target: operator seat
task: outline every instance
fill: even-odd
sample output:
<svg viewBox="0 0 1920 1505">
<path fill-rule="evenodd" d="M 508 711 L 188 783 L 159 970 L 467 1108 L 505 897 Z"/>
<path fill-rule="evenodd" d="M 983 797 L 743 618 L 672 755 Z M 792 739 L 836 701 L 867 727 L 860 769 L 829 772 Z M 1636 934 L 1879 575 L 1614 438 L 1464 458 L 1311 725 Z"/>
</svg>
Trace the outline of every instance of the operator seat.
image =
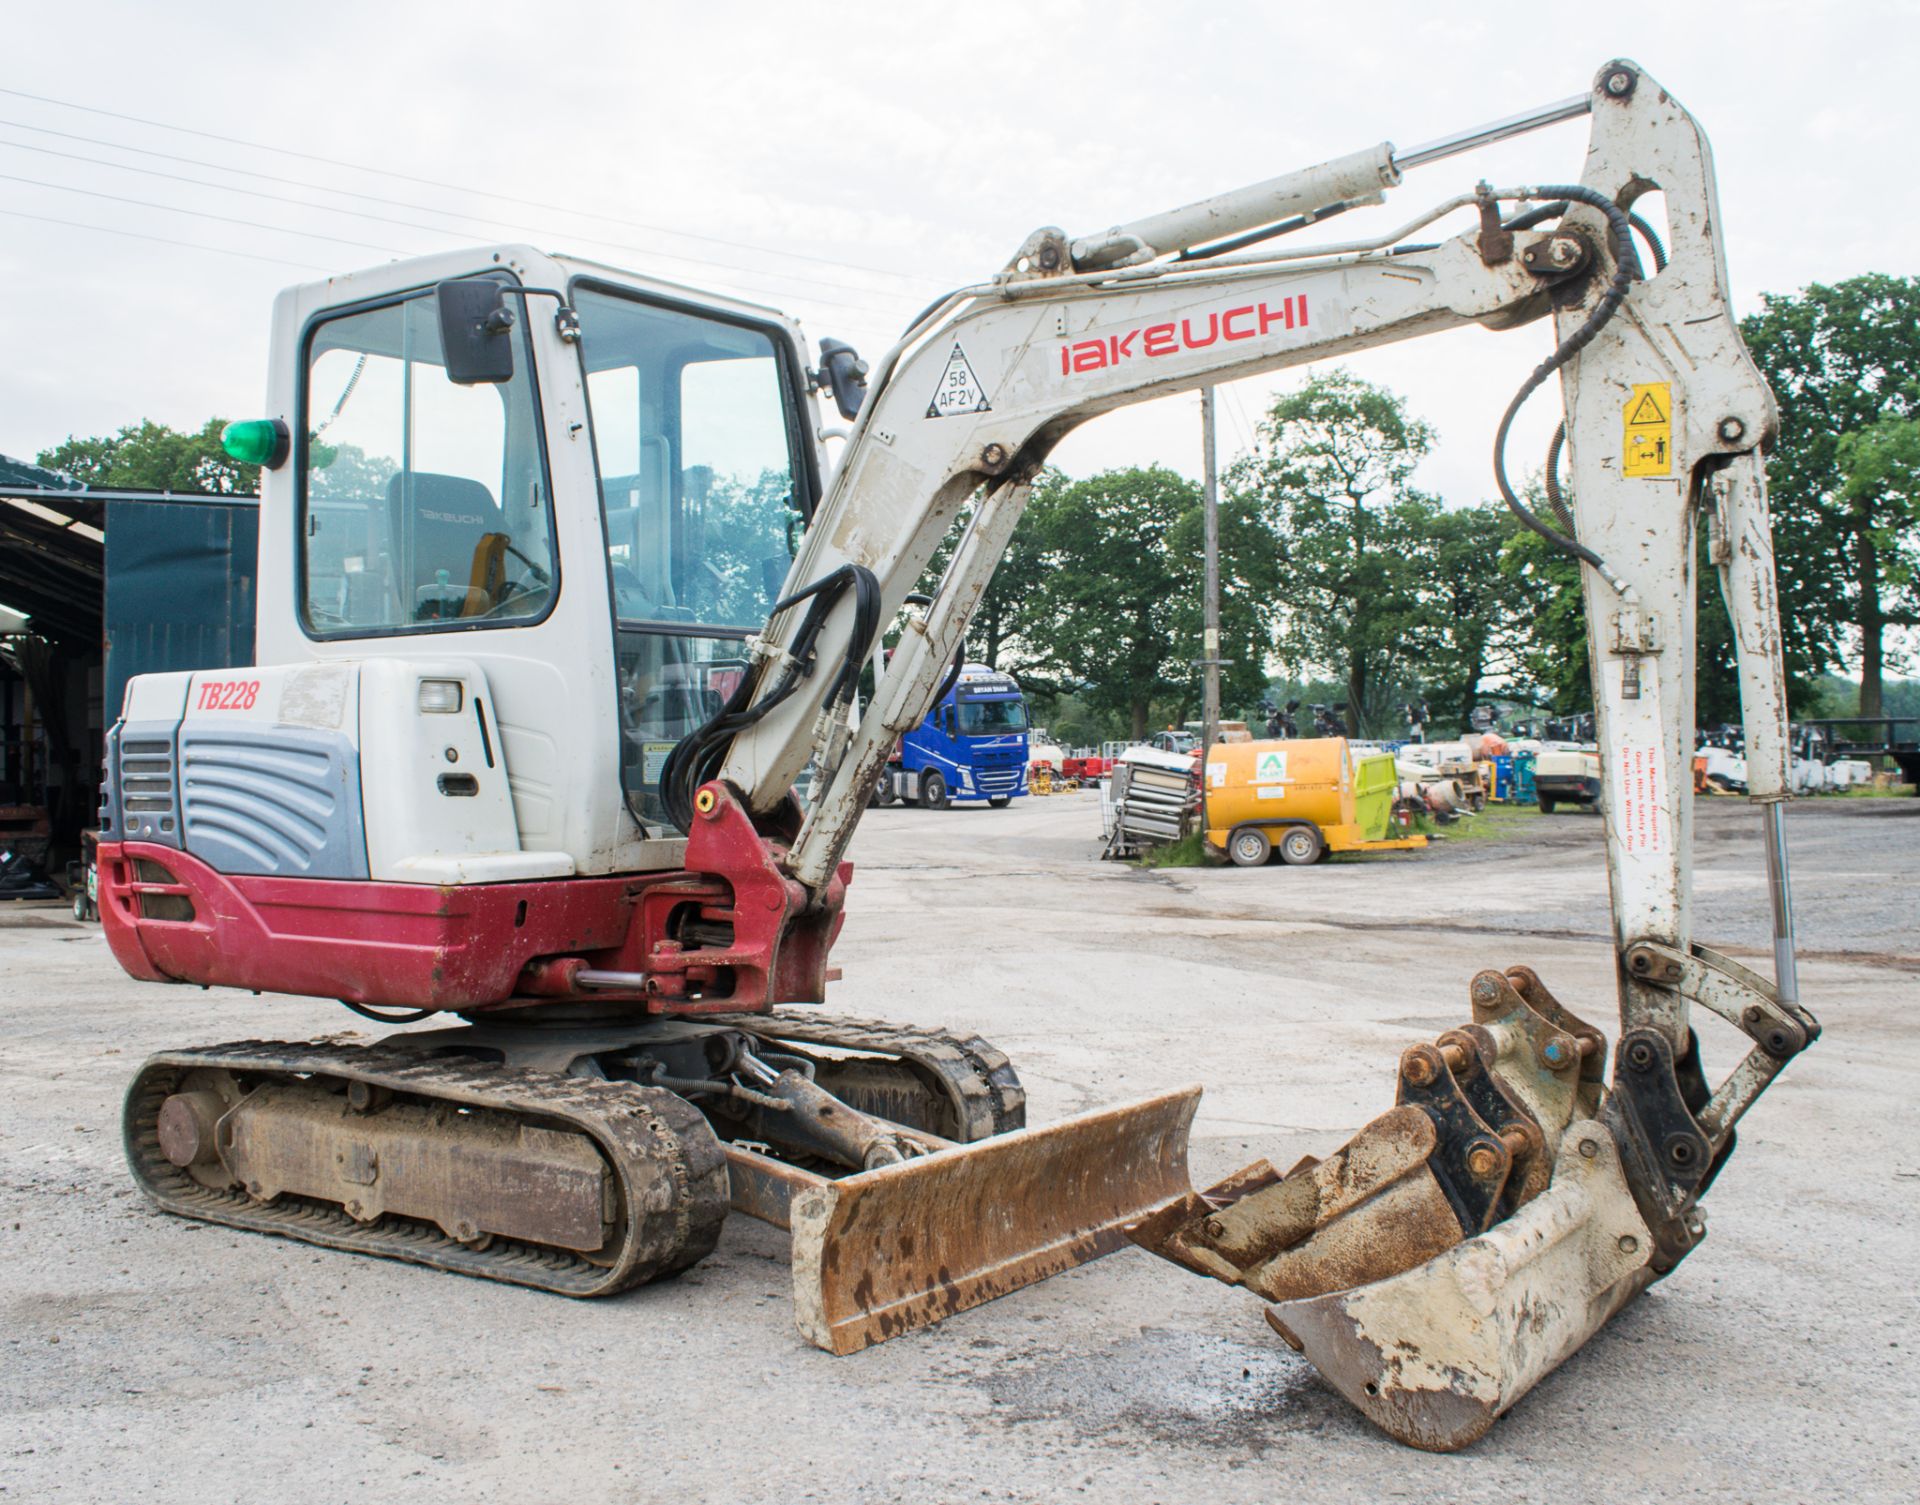
<svg viewBox="0 0 1920 1505">
<path fill-rule="evenodd" d="M 505 592 L 505 551 L 510 536 L 499 529 L 500 511 L 486 485 L 470 478 L 429 472 L 397 473 L 388 483 L 388 512 L 394 532 L 392 544 L 395 561 L 408 559 L 404 541 L 411 530 L 411 570 L 398 582 L 410 621 L 479 616 L 494 608 Z"/>
</svg>

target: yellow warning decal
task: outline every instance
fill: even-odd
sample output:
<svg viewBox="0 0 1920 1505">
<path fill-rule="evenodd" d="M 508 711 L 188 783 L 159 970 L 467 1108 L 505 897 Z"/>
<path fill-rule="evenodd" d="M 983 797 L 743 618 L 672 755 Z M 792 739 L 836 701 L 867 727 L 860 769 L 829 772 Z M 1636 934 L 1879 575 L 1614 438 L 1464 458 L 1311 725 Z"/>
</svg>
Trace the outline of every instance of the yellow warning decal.
<svg viewBox="0 0 1920 1505">
<path fill-rule="evenodd" d="M 1622 474 L 1627 477 L 1660 477 L 1673 475 L 1671 384 L 1661 382 L 1634 385 L 1623 410 Z"/>
</svg>

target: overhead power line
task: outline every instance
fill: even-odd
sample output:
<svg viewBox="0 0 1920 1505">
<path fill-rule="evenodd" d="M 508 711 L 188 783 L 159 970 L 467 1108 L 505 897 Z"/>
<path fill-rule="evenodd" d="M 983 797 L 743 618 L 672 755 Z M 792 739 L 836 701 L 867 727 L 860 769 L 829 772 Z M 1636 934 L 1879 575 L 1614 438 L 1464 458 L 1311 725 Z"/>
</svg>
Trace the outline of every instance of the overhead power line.
<svg viewBox="0 0 1920 1505">
<path fill-rule="evenodd" d="M 490 189 L 476 188 L 225 135 L 0 86 L 0 95 L 8 96 L 218 142 L 460 194 L 589 218 L 655 233 L 767 255 L 866 272 L 926 284 L 935 284 L 943 280 L 932 276 L 863 264 L 661 226 L 590 210 L 520 197 Z"/>
<path fill-rule="evenodd" d="M 0 181 L 11 182 L 233 225 L 255 230 L 325 241 L 355 248 L 399 256 L 412 254 L 390 247 L 351 240 L 322 233 L 269 225 L 255 221 L 197 210 L 0 172 Z"/>
<path fill-rule="evenodd" d="M 204 179 L 21 142 L 0 140 L 0 146 L 128 173 L 301 208 L 327 214 L 344 215 L 442 236 L 468 233 L 445 225 L 427 224 Z M 792 274 L 688 257 L 581 234 L 575 239 L 658 260 L 682 262 L 707 269 L 724 269 L 759 278 L 789 281 L 805 287 L 824 287 L 836 291 L 865 291 L 839 283 L 826 283 Z M 541 228 L 446 211 L 428 211 L 546 238 L 552 233 Z M 880 305 L 815 298 L 817 302 L 870 313 L 882 312 Z M 323 192 L 333 191 L 321 185 L 299 184 Z M 199 164 L 221 172 L 218 164 Z"/>
<path fill-rule="evenodd" d="M 0 215 L 95 233 L 135 239 L 166 245 L 320 272 L 328 271 L 325 267 L 224 247 L 158 236 L 146 233 L 90 224 L 0 207 Z"/>
</svg>

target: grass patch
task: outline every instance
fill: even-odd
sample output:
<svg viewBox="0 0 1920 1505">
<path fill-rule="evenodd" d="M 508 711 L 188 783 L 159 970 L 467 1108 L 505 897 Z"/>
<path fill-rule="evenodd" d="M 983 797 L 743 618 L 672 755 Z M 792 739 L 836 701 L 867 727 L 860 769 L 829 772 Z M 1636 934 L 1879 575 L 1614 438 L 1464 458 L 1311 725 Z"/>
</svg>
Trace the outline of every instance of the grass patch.
<svg viewBox="0 0 1920 1505">
<path fill-rule="evenodd" d="M 1210 865 L 1202 832 L 1194 831 L 1172 843 L 1147 849 L 1136 860 L 1136 866 L 1143 869 L 1178 868 L 1193 868 Z"/>
<path fill-rule="evenodd" d="M 1895 784 L 1882 788 L 1870 785 L 1856 786 L 1833 792 L 1838 797 L 1850 799 L 1867 799 L 1912 798 L 1915 794 L 1915 786 L 1911 784 Z"/>
<path fill-rule="evenodd" d="M 1498 841 L 1512 838 L 1543 816 L 1536 804 L 1490 803 L 1477 813 L 1465 813 L 1449 826 L 1428 829 L 1450 841 Z"/>
</svg>

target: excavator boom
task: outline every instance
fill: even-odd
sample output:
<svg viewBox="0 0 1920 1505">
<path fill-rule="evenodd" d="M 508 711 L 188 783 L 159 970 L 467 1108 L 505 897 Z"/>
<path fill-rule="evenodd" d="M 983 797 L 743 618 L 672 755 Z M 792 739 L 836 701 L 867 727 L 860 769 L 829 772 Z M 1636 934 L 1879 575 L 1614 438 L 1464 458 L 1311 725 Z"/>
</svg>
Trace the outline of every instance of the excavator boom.
<svg viewBox="0 0 1920 1505">
<path fill-rule="evenodd" d="M 1556 345 L 1509 406 L 1496 441 L 1496 481 L 1521 521 L 1581 563 L 1599 741 L 1621 1023 L 1608 1079 L 1606 1038 L 1560 1005 L 1527 968 L 1485 971 L 1472 982 L 1472 1022 L 1402 1057 L 1396 1107 L 1331 1158 L 1281 1175 L 1262 1161 L 1141 1221 L 1133 1237 L 1179 1264 L 1267 1296 L 1274 1326 L 1386 1431 L 1423 1448 L 1463 1447 L 1646 1285 L 1672 1268 L 1705 1234 L 1699 1199 L 1732 1150 L 1734 1122 L 1819 1027 L 1798 1004 L 1784 835 L 1786 705 L 1761 452 L 1776 428 L 1775 404 L 1732 318 L 1709 144 L 1686 109 L 1631 61 L 1604 66 L 1587 94 L 1399 155 L 1388 145 L 1089 237 L 1037 230 L 998 278 L 937 304 L 880 363 L 820 525 L 808 536 L 789 583 L 867 575 L 884 619 L 895 611 L 964 501 L 979 497 L 933 601 L 903 636 L 856 732 L 819 715 L 819 697 L 749 696 L 705 762 L 683 765 L 756 812 L 809 758 L 829 775 L 785 857 L 786 871 L 816 892 L 842 852 L 890 740 L 922 715 L 1052 445 L 1078 422 L 1126 403 L 1474 323 L 1499 330 L 1548 319 Z M 1691 931 L 1695 532 L 1705 517 L 1734 625 L 1754 795 L 1765 823 L 1776 962 L 1771 981 L 1694 941 Z M 1579 182 L 1477 188 L 1375 239 L 1289 250 L 1274 234 L 1380 196 L 1409 169 L 1485 142 L 1585 114 L 1593 132 Z M 1557 375 L 1572 471 L 1570 516 L 1548 523 L 1526 508 L 1506 475 L 1506 433 L 1522 402 Z M 1707 1083 L 1689 1010 L 1697 1002 L 1747 1036 L 1748 1054 L 1717 1087 Z M 804 633 L 815 662 L 865 650 L 851 599 L 843 612 L 810 614 Z M 1478 226 L 1435 245 L 1407 242 L 1441 216 L 1472 208 Z M 1632 211 L 1657 189 L 1667 210 L 1665 241 Z M 792 615 L 774 620 L 768 643 L 790 642 Z"/>
</svg>

